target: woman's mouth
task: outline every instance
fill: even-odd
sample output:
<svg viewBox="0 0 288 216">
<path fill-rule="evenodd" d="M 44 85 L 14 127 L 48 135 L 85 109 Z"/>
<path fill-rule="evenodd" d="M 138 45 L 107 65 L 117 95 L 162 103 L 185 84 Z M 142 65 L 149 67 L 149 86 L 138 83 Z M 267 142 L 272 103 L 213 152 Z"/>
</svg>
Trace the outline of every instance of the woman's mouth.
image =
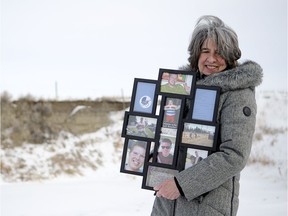
<svg viewBox="0 0 288 216">
<path fill-rule="evenodd" d="M 218 66 L 212 65 L 206 65 L 206 69 L 207 68 L 210 70 L 214 70 L 218 69 Z"/>
</svg>

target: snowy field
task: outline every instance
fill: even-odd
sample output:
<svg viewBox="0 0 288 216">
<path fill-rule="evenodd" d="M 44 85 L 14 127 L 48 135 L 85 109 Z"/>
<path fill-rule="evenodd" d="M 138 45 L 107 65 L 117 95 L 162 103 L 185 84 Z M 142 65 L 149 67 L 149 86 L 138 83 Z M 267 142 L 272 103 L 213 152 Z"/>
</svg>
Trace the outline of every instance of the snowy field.
<svg viewBox="0 0 288 216">
<path fill-rule="evenodd" d="M 142 177 L 119 173 L 121 152 L 115 148 L 115 140 L 119 139 L 119 132 L 122 126 L 123 111 L 112 114 L 113 124 L 94 133 L 77 137 L 67 134 L 56 140 L 51 151 L 51 144 L 35 145 L 27 144 L 9 151 L 0 150 L 1 162 L 5 164 L 13 164 L 17 161 L 25 161 L 25 166 L 11 168 L 12 175 L 8 178 L 1 175 L 1 187 L 0 208 L 1 216 L 106 216 L 123 215 L 128 216 L 146 216 L 150 214 L 154 198 L 152 191 L 141 189 Z M 257 94 L 258 108 L 258 119 L 253 147 L 249 163 L 243 171 L 241 179 L 239 216 L 272 216 L 287 216 L 287 93 L 273 92 L 262 92 Z M 52 165 L 50 158 L 60 152 L 68 156 L 75 154 L 75 149 L 83 155 L 95 161 L 95 157 L 99 157 L 103 163 L 94 170 L 83 166 L 81 175 L 70 177 L 63 174 L 56 177 L 48 177 L 52 169 L 56 170 L 60 168 Z M 43 180 L 21 182 L 27 175 L 36 177 L 40 174 L 47 178 Z M 89 143 L 80 151 L 79 143 Z"/>
<path fill-rule="evenodd" d="M 141 189 L 141 177 L 132 178 L 119 173 L 117 166 L 108 168 L 86 177 L 70 179 L 56 179 L 48 182 L 38 183 L 18 183 L 2 184 L 1 189 L 1 216 L 101 216 L 113 216 L 117 215 L 126 216 L 145 216 L 150 215 L 154 197 L 153 192 Z M 269 175 L 269 167 L 265 168 L 260 168 L 248 166 L 242 174 L 241 186 L 239 216 L 247 216 L 251 215 L 256 216 L 286 216 L 287 212 L 286 183 Z"/>
</svg>

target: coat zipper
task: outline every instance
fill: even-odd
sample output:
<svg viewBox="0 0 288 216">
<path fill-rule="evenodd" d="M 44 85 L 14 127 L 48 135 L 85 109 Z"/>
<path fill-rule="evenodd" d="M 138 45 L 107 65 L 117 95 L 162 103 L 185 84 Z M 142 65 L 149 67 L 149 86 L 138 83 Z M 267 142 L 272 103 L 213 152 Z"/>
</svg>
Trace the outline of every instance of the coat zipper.
<svg viewBox="0 0 288 216">
<path fill-rule="evenodd" d="M 232 216 L 233 214 L 233 206 L 234 194 L 235 190 L 234 192 L 235 188 L 235 175 L 232 179 L 232 190 L 231 205 L 231 210 L 230 215 Z"/>
</svg>

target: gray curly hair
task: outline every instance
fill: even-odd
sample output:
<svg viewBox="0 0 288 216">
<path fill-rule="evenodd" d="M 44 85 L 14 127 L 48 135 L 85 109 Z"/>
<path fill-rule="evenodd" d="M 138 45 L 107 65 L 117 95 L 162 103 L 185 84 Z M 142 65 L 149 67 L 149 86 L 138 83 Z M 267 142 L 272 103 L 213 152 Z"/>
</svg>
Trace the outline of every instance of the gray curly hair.
<svg viewBox="0 0 288 216">
<path fill-rule="evenodd" d="M 201 48 L 206 39 L 211 39 L 217 44 L 218 50 L 219 55 L 225 59 L 227 65 L 227 69 L 233 68 L 237 66 L 237 61 L 241 56 L 241 51 L 238 45 L 238 39 L 237 35 L 234 30 L 225 24 L 222 20 L 215 16 L 209 15 L 200 17 L 196 24 L 195 28 L 192 35 L 191 41 L 188 48 L 189 55 L 190 55 L 188 59 L 190 66 L 192 70 L 197 71 L 198 69 L 198 60 L 201 53 Z"/>
</svg>

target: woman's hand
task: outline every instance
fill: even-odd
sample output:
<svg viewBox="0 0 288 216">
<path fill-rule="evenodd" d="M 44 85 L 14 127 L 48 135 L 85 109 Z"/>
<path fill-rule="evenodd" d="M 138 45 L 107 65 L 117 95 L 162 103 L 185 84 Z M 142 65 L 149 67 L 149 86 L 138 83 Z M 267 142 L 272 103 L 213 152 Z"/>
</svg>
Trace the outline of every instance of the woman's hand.
<svg viewBox="0 0 288 216">
<path fill-rule="evenodd" d="M 161 184 L 154 187 L 153 189 L 157 192 L 156 195 L 158 197 L 163 197 L 170 200 L 174 200 L 180 197 L 180 193 L 177 187 L 174 179 L 173 178 L 168 180 L 167 180 L 162 183 Z"/>
</svg>

